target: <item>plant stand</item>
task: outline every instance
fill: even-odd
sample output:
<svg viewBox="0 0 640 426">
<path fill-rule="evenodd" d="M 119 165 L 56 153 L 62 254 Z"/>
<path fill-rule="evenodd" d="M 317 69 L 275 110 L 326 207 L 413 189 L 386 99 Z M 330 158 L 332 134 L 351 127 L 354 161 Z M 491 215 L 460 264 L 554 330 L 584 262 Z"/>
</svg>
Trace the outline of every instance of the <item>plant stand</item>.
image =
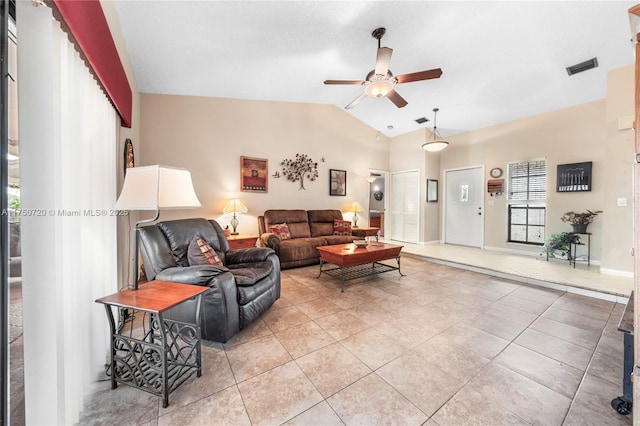
<svg viewBox="0 0 640 426">
<path fill-rule="evenodd" d="M 575 269 L 576 261 L 580 256 L 580 261 L 586 261 L 588 267 L 590 265 L 590 248 L 591 244 L 590 241 L 591 233 L 583 232 L 575 232 L 576 234 L 585 235 L 587 236 L 587 240 L 586 244 L 581 242 L 576 243 L 571 241 L 569 251 L 569 258 L 570 266 L 572 263 Z M 578 246 L 586 246 L 587 250 L 587 255 L 577 255 L 577 250 Z"/>
</svg>

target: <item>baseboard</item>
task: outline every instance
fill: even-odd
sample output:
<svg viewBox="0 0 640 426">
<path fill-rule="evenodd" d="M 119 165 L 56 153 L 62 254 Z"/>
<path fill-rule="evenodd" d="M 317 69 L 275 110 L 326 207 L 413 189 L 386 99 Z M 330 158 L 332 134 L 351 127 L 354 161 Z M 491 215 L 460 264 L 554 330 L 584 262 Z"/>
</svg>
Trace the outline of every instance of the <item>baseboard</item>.
<svg viewBox="0 0 640 426">
<path fill-rule="evenodd" d="M 484 246 L 484 249 L 494 251 L 507 253 L 519 255 L 524 255 L 534 257 L 538 257 L 540 254 L 540 252 L 535 252 L 524 250 L 520 250 L 508 248 L 488 246 Z"/>
<path fill-rule="evenodd" d="M 635 274 L 631 271 L 625 271 L 606 268 L 600 268 L 600 273 L 609 275 L 622 277 L 627 278 L 633 278 Z"/>
<path fill-rule="evenodd" d="M 419 242 L 418 245 L 429 245 L 438 244 L 442 243 L 438 240 L 429 240 L 431 241 L 427 241 Z"/>
</svg>

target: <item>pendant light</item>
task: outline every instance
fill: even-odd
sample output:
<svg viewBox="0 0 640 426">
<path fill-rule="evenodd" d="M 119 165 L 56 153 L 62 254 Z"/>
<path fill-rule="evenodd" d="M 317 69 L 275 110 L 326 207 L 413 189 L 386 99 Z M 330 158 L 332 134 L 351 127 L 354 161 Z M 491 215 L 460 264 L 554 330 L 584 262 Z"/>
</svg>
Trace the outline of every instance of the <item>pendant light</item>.
<svg viewBox="0 0 640 426">
<path fill-rule="evenodd" d="M 440 151 L 447 147 L 449 144 L 447 141 L 443 140 L 441 136 L 437 133 L 436 118 L 437 113 L 439 110 L 438 108 L 434 108 L 434 123 L 432 136 L 433 136 L 432 140 L 428 141 L 421 145 L 423 149 L 429 152 L 435 152 Z"/>
</svg>

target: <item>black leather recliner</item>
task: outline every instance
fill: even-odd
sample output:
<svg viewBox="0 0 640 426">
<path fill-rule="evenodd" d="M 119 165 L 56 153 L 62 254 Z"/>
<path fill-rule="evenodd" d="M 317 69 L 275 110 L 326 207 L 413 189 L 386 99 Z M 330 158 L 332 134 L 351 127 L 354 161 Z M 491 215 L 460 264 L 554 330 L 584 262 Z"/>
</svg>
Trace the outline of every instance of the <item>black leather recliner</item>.
<svg viewBox="0 0 640 426">
<path fill-rule="evenodd" d="M 278 257 L 272 249 L 255 247 L 231 250 L 223 230 L 216 221 L 203 219 L 184 219 L 161 222 L 140 228 L 140 250 L 148 280 L 159 280 L 206 286 L 210 288 L 204 295 L 201 316 L 201 330 L 203 339 L 224 343 L 240 330 L 255 320 L 273 304 L 280 296 L 280 265 Z M 189 266 L 187 254 L 189 245 L 195 236 L 201 237 L 219 254 L 224 266 L 204 265 Z M 181 321 L 194 321 L 196 309 L 195 301 L 188 301 L 168 311 L 166 317 Z"/>
</svg>

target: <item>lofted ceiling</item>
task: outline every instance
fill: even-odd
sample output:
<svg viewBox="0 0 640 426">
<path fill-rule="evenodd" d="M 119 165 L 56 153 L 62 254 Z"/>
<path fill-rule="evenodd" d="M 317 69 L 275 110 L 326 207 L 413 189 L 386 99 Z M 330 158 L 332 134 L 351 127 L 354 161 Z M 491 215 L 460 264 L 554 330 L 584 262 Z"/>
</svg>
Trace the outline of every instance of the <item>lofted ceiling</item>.
<svg viewBox="0 0 640 426">
<path fill-rule="evenodd" d="M 620 1 L 533 1 L 529 2 L 385 1 L 150 1 L 116 0 L 116 8 L 140 92 L 323 104 L 333 104 L 342 109 L 363 91 L 361 86 L 327 86 L 322 83 L 327 79 L 362 80 L 375 65 L 377 42 L 370 34 L 377 27 L 387 28 L 381 45 L 393 48 L 390 70 L 396 75 L 436 68 L 443 69 L 442 78 L 396 85 L 396 89 L 409 103 L 399 110 L 387 99 L 365 98 L 357 107 L 346 112 L 390 137 L 432 126 L 433 108 L 439 108 L 437 121 L 439 133 L 447 136 L 604 98 L 606 94 L 606 71 L 633 64 L 633 48 L 627 11 L 636 2 Z M 600 67 L 569 77 L 565 68 L 596 56 Z M 428 117 L 429 123 L 417 124 L 414 119 Z"/>
</svg>

